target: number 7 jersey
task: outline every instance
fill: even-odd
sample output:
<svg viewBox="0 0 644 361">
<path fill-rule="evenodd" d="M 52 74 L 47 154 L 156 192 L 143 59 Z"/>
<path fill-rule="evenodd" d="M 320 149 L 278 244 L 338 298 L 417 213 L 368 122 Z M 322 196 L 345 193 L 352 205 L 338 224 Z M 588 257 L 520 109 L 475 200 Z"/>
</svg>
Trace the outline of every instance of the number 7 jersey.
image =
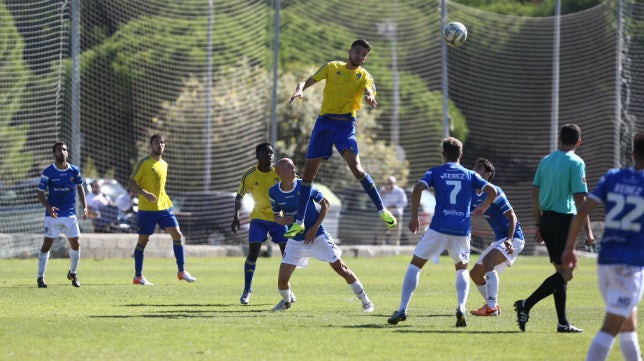
<svg viewBox="0 0 644 361">
<path fill-rule="evenodd" d="M 604 203 L 606 212 L 605 227 L 598 259 L 598 264 L 624 264 L 638 266 L 644 266 L 644 171 L 631 168 L 615 169 L 609 170 L 600 180 L 597 186 L 588 196 L 594 200 Z"/>
<path fill-rule="evenodd" d="M 419 181 L 425 184 L 428 189 L 433 186 L 435 191 L 436 203 L 434 215 L 429 228 L 441 233 L 458 236 L 465 236 L 470 235 L 471 229 L 470 212 L 470 208 L 472 201 L 472 196 L 476 189 L 482 189 L 488 183 L 478 175 L 475 171 L 467 169 L 458 163 L 450 162 L 443 165 L 429 169 Z"/>
</svg>

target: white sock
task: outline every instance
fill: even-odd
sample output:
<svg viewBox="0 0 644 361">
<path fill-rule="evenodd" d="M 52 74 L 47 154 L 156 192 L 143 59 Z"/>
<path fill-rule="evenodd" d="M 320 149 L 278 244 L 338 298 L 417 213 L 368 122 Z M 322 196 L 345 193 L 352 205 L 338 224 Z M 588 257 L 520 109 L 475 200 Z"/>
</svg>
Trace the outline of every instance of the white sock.
<svg viewBox="0 0 644 361">
<path fill-rule="evenodd" d="M 486 273 L 486 283 L 487 287 L 486 288 L 487 296 L 486 300 L 488 307 L 493 308 L 497 306 L 497 299 L 499 286 L 499 282 L 498 273 L 494 270 Z"/>
<path fill-rule="evenodd" d="M 49 251 L 44 253 L 41 251 L 39 252 L 38 263 L 38 277 L 44 277 L 45 272 L 50 253 Z"/>
<path fill-rule="evenodd" d="M 421 269 L 414 265 L 410 264 L 406 272 L 403 283 L 401 299 L 400 305 L 398 311 L 406 311 L 409 305 L 413 293 L 417 287 L 419 280 L 420 273 Z"/>
<path fill-rule="evenodd" d="M 603 331 L 599 331 L 594 338 L 588 350 L 586 361 L 604 361 L 607 357 L 611 350 L 613 346 L 614 340 L 613 336 Z"/>
<path fill-rule="evenodd" d="M 369 299 L 361 283 L 357 278 L 356 281 L 353 283 L 349 285 L 353 292 L 360 300 L 365 301 L 369 301 Z"/>
<path fill-rule="evenodd" d="M 638 340 L 637 332 L 624 332 L 619 334 L 620 347 L 625 361 L 642 361 L 642 357 Z"/>
<path fill-rule="evenodd" d="M 456 283 L 455 281 L 457 295 L 458 305 L 458 309 L 464 312 L 467 299 L 469 291 L 470 282 L 469 281 L 469 272 L 465 269 L 460 269 L 456 271 Z"/>
<path fill-rule="evenodd" d="M 290 288 L 284 290 L 278 289 L 279 293 L 282 297 L 282 298 L 285 302 L 289 302 L 290 304 L 290 297 L 291 293 Z"/>
<path fill-rule="evenodd" d="M 79 262 L 80 258 L 80 247 L 79 250 L 74 250 L 70 249 L 70 271 L 72 274 L 76 274 L 77 272 Z"/>
<path fill-rule="evenodd" d="M 487 303 L 487 287 L 486 283 L 485 283 L 481 285 L 477 285 L 477 289 L 483 298 L 485 303 L 486 301 Z"/>
</svg>

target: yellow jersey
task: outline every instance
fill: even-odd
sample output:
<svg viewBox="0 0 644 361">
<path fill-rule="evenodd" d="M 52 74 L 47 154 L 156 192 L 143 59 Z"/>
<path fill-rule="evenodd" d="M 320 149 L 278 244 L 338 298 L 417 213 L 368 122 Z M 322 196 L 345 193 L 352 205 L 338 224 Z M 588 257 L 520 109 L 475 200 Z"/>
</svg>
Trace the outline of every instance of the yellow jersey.
<svg viewBox="0 0 644 361">
<path fill-rule="evenodd" d="M 355 118 L 357 110 L 361 108 L 362 101 L 365 89 L 369 88 L 374 96 L 376 95 L 376 88 L 372 77 L 362 66 L 352 71 L 346 67 L 347 63 L 342 61 L 331 61 L 320 68 L 311 78 L 317 81 L 326 80 L 323 95 L 323 100 L 321 108 L 320 115 L 333 114 L 350 114 Z"/>
<path fill-rule="evenodd" d="M 254 207 L 250 215 L 250 220 L 258 219 L 275 222 L 275 220 L 269 197 L 269 188 L 278 183 L 279 179 L 273 166 L 269 172 L 263 172 L 259 170 L 257 166 L 252 166 L 243 173 L 237 192 L 242 198 L 245 194 L 250 193 L 254 201 Z"/>
<path fill-rule="evenodd" d="M 157 198 L 157 202 L 153 203 L 149 201 L 143 196 L 139 197 L 139 201 L 138 206 L 140 211 L 162 211 L 171 208 L 173 205 L 165 190 L 165 186 L 167 175 L 168 163 L 162 159 L 158 160 L 150 156 L 140 159 L 133 171 L 131 177 L 141 188 L 154 194 Z"/>
</svg>

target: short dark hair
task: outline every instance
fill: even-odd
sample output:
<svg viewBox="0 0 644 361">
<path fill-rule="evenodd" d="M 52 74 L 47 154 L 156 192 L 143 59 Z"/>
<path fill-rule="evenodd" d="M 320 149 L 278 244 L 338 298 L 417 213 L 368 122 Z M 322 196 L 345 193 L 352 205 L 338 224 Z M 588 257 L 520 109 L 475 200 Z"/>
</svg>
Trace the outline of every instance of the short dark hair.
<svg viewBox="0 0 644 361">
<path fill-rule="evenodd" d="M 493 164 L 490 160 L 483 158 L 478 158 L 475 163 L 476 165 L 480 164 L 484 167 L 486 172 L 490 172 L 491 174 L 489 180 L 493 180 L 495 173 L 495 169 Z"/>
<path fill-rule="evenodd" d="M 52 153 L 55 153 L 57 148 L 59 148 L 63 146 L 66 146 L 66 143 L 62 141 L 58 141 L 53 145 L 52 149 Z"/>
<path fill-rule="evenodd" d="M 264 149 L 272 148 L 272 144 L 269 142 L 265 142 L 258 144 L 256 147 L 256 157 L 258 157 L 262 151 L 266 150 Z"/>
<path fill-rule="evenodd" d="M 638 133 L 633 136 L 633 153 L 636 157 L 640 159 L 644 159 L 644 133 Z"/>
<path fill-rule="evenodd" d="M 559 134 L 560 142 L 564 145 L 576 145 L 579 140 L 581 136 L 581 130 L 579 126 L 575 124 L 566 124 L 561 127 Z"/>
<path fill-rule="evenodd" d="M 371 45 L 364 39 L 359 39 L 355 41 L 354 41 L 351 46 L 352 49 L 357 46 L 360 46 L 367 49 L 369 52 L 371 49 Z"/>
<path fill-rule="evenodd" d="M 155 133 L 157 134 L 152 135 L 150 139 L 150 143 L 151 145 L 153 141 L 158 138 L 164 140 L 165 140 L 165 136 L 164 135 L 160 133 Z"/>
<path fill-rule="evenodd" d="M 444 138 L 442 146 L 444 155 L 447 161 L 453 162 L 457 161 L 462 153 L 463 146 L 461 141 L 453 137 Z"/>
</svg>

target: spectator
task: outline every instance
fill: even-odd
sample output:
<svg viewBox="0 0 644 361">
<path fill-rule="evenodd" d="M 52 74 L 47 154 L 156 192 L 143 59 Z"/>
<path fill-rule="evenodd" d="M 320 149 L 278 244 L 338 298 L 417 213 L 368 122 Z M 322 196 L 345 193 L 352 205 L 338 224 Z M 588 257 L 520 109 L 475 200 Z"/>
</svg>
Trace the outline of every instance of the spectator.
<svg viewBox="0 0 644 361">
<path fill-rule="evenodd" d="M 397 185 L 397 180 L 395 176 L 389 176 L 385 184 L 380 190 L 383 203 L 386 209 L 388 209 L 396 219 L 398 224 L 402 224 L 403 211 L 408 202 L 407 196 L 404 190 Z M 378 233 L 377 244 L 385 244 L 400 245 L 400 240 L 402 232 L 402 227 L 391 228 L 382 223 L 381 226 L 382 231 Z"/>
<path fill-rule="evenodd" d="M 109 206 L 114 204 L 111 198 L 107 195 L 101 192 L 101 186 L 99 180 L 93 180 L 91 183 L 91 192 L 86 196 L 88 208 L 90 218 L 100 218 L 100 211 L 101 207 Z"/>
</svg>

